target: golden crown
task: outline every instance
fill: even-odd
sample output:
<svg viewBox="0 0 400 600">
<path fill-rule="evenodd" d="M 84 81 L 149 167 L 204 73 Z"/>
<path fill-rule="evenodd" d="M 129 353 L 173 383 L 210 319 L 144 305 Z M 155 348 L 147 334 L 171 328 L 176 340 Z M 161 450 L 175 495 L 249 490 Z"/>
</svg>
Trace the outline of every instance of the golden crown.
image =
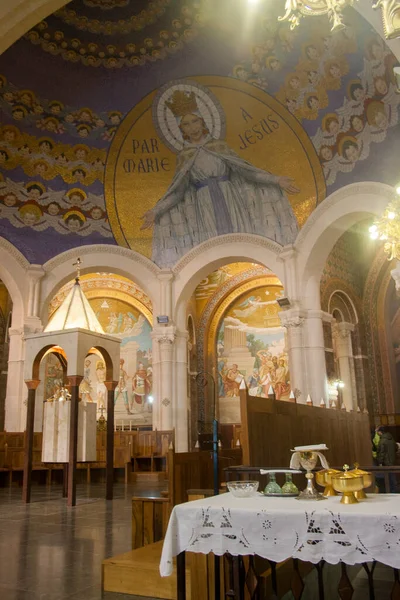
<svg viewBox="0 0 400 600">
<path fill-rule="evenodd" d="M 171 110 L 175 117 L 182 117 L 187 114 L 195 112 L 198 108 L 197 106 L 196 97 L 194 92 L 190 92 L 190 93 L 177 90 L 172 94 L 171 101 L 166 101 L 167 107 Z"/>
</svg>

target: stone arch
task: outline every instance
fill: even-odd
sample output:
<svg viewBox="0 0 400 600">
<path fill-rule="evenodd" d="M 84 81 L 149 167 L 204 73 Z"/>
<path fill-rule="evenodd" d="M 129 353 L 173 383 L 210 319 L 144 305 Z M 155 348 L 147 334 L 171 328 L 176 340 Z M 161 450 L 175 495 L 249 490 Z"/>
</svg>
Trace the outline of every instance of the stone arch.
<svg viewBox="0 0 400 600">
<path fill-rule="evenodd" d="M 160 270 L 153 262 L 134 251 L 119 246 L 103 245 L 88 245 L 67 251 L 46 262 L 43 266 L 46 274 L 42 281 L 42 310 L 41 314 L 42 322 L 46 324 L 48 317 L 48 305 L 55 294 L 61 287 L 75 276 L 73 264 L 78 257 L 83 258 L 82 274 L 100 271 L 109 271 L 132 279 L 149 297 L 154 307 L 158 305 L 159 288 L 157 276 Z"/>
<path fill-rule="evenodd" d="M 174 320 L 179 328 L 184 328 L 186 324 L 186 305 L 193 292 L 202 279 L 220 267 L 233 262 L 251 262 L 263 265 L 271 269 L 284 284 L 285 275 L 283 263 L 279 261 L 279 255 L 282 250 L 282 246 L 271 240 L 250 234 L 230 234 L 211 239 L 196 247 L 181 259 L 173 269 L 175 277 L 174 284 L 175 310 Z"/>
<path fill-rule="evenodd" d="M 335 244 L 344 232 L 360 221 L 372 215 L 380 215 L 393 196 L 393 188 L 385 184 L 374 182 L 362 182 L 348 185 L 335 192 L 325 200 L 311 215 L 296 239 L 295 246 L 297 253 L 297 279 L 300 296 L 304 306 L 311 309 L 320 309 L 320 280 L 327 259 Z"/>
<path fill-rule="evenodd" d="M 0 237 L 0 278 L 5 285 L 10 295 L 13 305 L 12 316 L 12 324 L 13 328 L 19 328 L 23 327 L 25 314 L 25 305 L 24 298 L 26 294 L 26 272 L 30 265 L 23 255 L 10 243 L 4 239 Z"/>
<path fill-rule="evenodd" d="M 328 303 L 328 312 L 334 316 L 334 312 L 335 310 L 339 311 L 342 317 L 342 321 L 346 321 L 355 325 L 358 323 L 359 317 L 355 306 L 353 302 L 347 293 L 340 289 L 336 289 L 330 296 Z"/>
<path fill-rule="evenodd" d="M 0 53 L 2 53 L 29 30 L 42 20 L 68 3 L 69 0 L 14 0 L 11 2 L 2 2 L 0 9 Z"/>
</svg>

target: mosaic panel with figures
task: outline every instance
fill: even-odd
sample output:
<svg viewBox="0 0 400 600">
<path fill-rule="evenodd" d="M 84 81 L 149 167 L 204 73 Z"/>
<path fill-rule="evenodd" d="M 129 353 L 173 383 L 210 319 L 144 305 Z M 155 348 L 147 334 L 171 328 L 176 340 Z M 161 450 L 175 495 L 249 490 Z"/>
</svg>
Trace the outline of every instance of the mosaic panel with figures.
<svg viewBox="0 0 400 600">
<path fill-rule="evenodd" d="M 217 339 L 218 392 L 221 418 L 222 422 L 240 422 L 239 407 L 239 392 L 240 384 L 244 380 L 251 395 L 263 397 L 267 397 L 271 385 L 274 389 L 276 397 L 281 400 L 288 400 L 290 393 L 290 377 L 284 330 L 280 325 L 278 313 L 280 309 L 277 300 L 282 294 L 282 286 L 263 286 L 251 290 L 243 294 L 233 302 L 225 313 L 218 330 Z"/>
</svg>

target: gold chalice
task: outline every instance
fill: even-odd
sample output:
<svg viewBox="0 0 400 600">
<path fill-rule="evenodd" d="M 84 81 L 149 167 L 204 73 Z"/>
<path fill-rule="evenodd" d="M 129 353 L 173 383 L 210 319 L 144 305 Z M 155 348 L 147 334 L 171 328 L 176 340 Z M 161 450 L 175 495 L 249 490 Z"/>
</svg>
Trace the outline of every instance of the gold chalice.
<svg viewBox="0 0 400 600">
<path fill-rule="evenodd" d="M 366 471 L 359 469 L 359 464 L 354 462 L 354 469 L 350 470 L 349 473 L 354 476 L 362 476 L 363 480 L 363 489 L 359 491 L 354 492 L 355 496 L 358 500 L 368 498 L 365 492 L 365 488 L 369 488 L 372 484 L 372 474 Z"/>
<path fill-rule="evenodd" d="M 324 497 L 336 496 L 336 493 L 332 485 L 332 477 L 336 474 L 340 473 L 340 471 L 335 469 L 323 469 L 315 473 L 316 479 L 317 484 L 324 488 L 323 495 Z"/>
<path fill-rule="evenodd" d="M 353 475 L 348 472 L 349 466 L 344 464 L 344 472 L 331 476 L 332 483 L 334 490 L 343 494 L 342 496 L 341 503 L 350 504 L 359 503 L 354 493 L 363 490 L 364 484 L 363 476 L 359 475 Z"/>
</svg>

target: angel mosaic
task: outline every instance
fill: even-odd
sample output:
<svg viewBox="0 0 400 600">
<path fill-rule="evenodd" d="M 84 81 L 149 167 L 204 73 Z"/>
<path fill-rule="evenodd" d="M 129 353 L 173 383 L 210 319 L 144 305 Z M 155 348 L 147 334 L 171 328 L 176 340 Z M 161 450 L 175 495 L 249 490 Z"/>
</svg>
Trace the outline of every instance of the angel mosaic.
<svg viewBox="0 0 400 600">
<path fill-rule="evenodd" d="M 86 236 L 96 232 L 104 237 L 111 238 L 112 234 L 109 226 L 105 209 L 104 198 L 78 188 L 73 188 L 69 190 L 56 190 L 48 189 L 40 181 L 31 181 L 25 184 L 15 182 L 7 178 L 6 181 L 0 183 L 0 194 L 1 218 L 6 218 L 16 228 L 29 227 L 37 231 L 43 231 L 50 227 L 54 229 L 61 234 L 75 233 L 81 236 Z"/>
<path fill-rule="evenodd" d="M 351 172 L 358 161 L 364 160 L 370 155 L 370 144 L 384 142 L 388 129 L 398 124 L 399 116 L 400 97 L 393 82 L 392 55 L 386 50 L 381 38 L 374 36 L 366 42 L 365 49 L 364 67 L 356 79 L 349 82 L 347 88 L 347 97 L 335 113 L 325 114 L 322 125 L 312 139 L 322 163 L 327 184 L 334 184 L 338 173 Z"/>
<path fill-rule="evenodd" d="M 70 145 L 56 142 L 50 137 L 45 136 L 38 138 L 21 132 L 18 127 L 11 125 L 4 125 L 0 130 L 0 166 L 8 171 L 21 166 L 27 176 L 39 175 L 47 181 L 59 176 L 67 183 L 79 183 L 86 186 L 92 185 L 96 180 L 103 181 L 106 151 L 98 148 L 92 148 L 84 144 Z"/>
</svg>

